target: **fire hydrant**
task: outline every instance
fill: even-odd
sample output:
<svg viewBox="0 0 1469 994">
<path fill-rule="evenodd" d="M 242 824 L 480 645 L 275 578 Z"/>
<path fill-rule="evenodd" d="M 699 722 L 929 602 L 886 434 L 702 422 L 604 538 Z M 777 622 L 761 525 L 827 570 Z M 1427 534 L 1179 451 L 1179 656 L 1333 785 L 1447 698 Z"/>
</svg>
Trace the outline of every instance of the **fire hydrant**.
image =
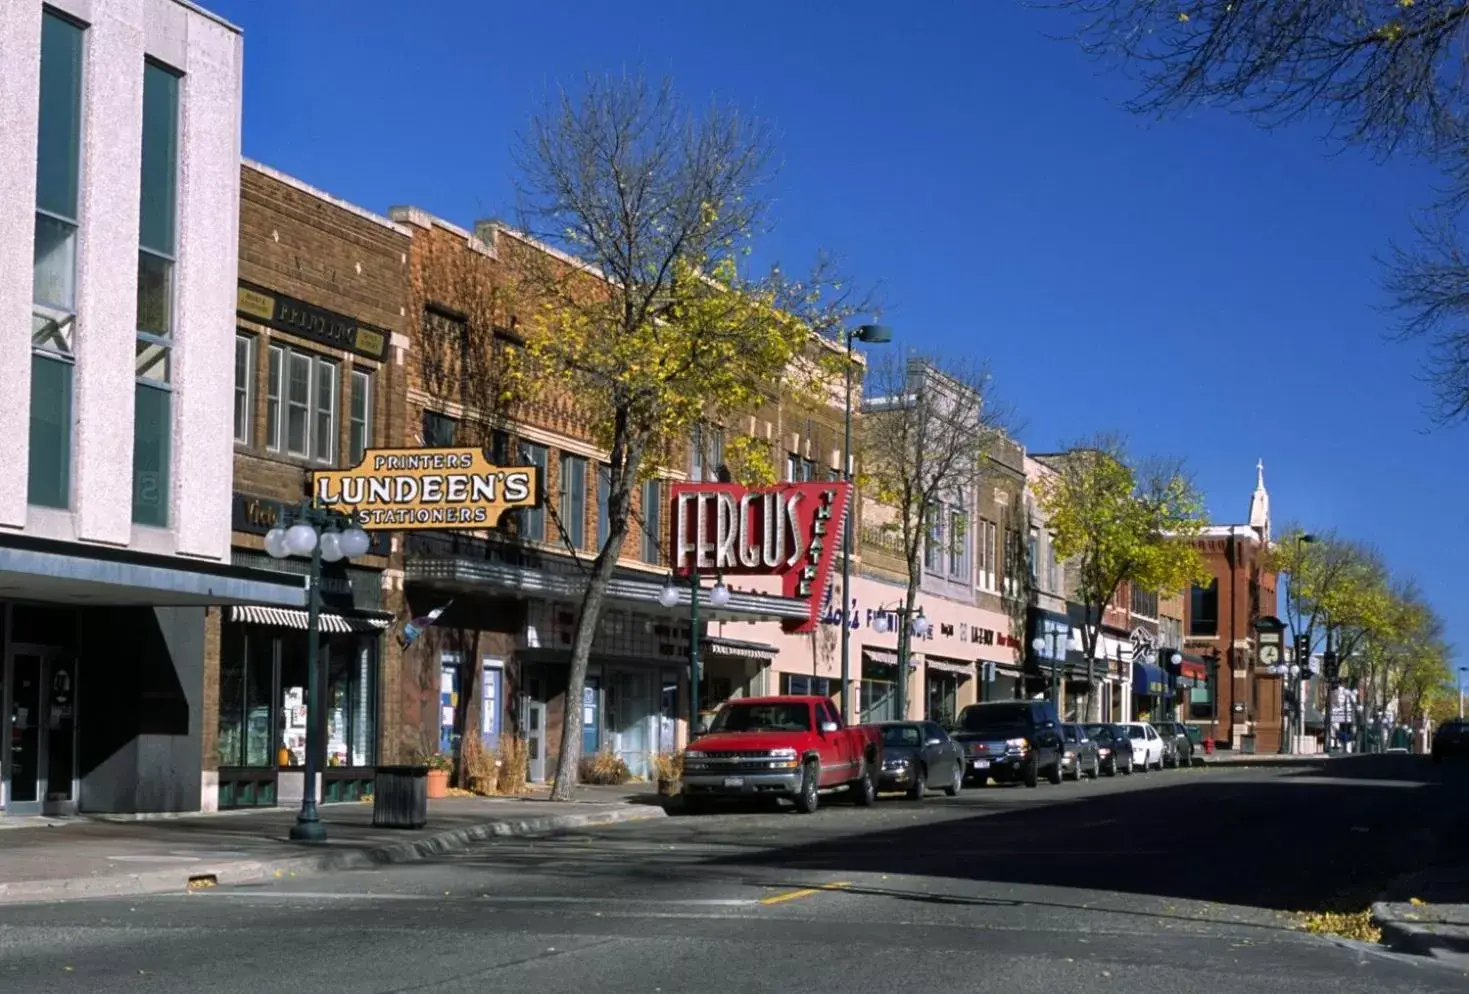
<svg viewBox="0 0 1469 994">
<path fill-rule="evenodd" d="M 1206 737 L 1203 742 L 1204 755 L 1212 755 L 1214 751 L 1214 742 L 1212 737 Z"/>
</svg>

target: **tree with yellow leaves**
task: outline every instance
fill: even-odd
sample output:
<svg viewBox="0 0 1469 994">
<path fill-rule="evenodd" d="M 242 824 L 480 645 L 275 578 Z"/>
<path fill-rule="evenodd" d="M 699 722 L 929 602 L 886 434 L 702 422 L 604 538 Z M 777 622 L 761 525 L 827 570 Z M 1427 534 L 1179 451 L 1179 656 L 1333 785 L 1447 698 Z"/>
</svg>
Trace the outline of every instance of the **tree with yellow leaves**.
<svg viewBox="0 0 1469 994">
<path fill-rule="evenodd" d="M 753 236 L 764 222 L 771 142 L 766 128 L 725 107 L 689 114 L 678 102 L 670 85 L 652 86 L 639 77 L 592 78 L 575 94 L 562 92 L 532 121 L 517 155 L 523 230 L 554 249 L 515 252 L 511 260 L 526 313 L 519 330 L 524 345 L 513 354 L 513 390 L 525 398 L 547 390 L 571 397 L 608 454 L 608 526 L 589 573 L 573 633 L 565 712 L 553 797 L 568 800 L 575 785 L 582 741 L 581 702 L 590 652 L 608 587 L 629 529 L 634 488 L 663 460 L 683 451 L 695 428 L 745 410 L 797 371 L 817 376 L 823 365 L 804 361 L 813 338 L 828 334 L 856 304 L 822 265 L 809 280 L 790 280 L 777 267 L 756 278 L 743 271 Z"/>
<path fill-rule="evenodd" d="M 1102 614 L 1126 583 L 1141 590 L 1171 593 L 1206 575 L 1203 561 L 1192 540 L 1206 523 L 1201 496 L 1178 463 L 1159 461 L 1134 466 L 1119 439 L 1104 435 L 1053 455 L 1035 456 L 1053 471 L 1036 481 L 1036 499 L 1053 534 L 1057 555 L 1067 561 L 1069 597 L 1083 607 L 1082 639 L 1090 686 L 1096 687 Z M 1089 691 L 1087 708 L 1089 721 L 1101 720 L 1101 696 Z"/>
</svg>

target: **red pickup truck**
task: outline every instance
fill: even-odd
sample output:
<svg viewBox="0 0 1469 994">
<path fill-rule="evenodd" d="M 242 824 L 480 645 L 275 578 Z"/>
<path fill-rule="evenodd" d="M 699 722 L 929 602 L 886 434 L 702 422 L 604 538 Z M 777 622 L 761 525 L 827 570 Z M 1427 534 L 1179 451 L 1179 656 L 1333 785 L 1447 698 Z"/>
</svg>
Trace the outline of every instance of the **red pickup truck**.
<svg viewBox="0 0 1469 994">
<path fill-rule="evenodd" d="M 882 738 L 877 726 L 845 726 L 831 702 L 824 697 L 784 696 L 733 699 L 724 704 L 714 717 L 707 733 L 695 740 L 684 756 L 682 787 L 686 809 L 697 812 L 715 798 L 789 797 L 802 814 L 816 811 L 821 793 L 844 788 L 859 806 L 875 803 L 876 780 L 882 769 Z"/>
</svg>

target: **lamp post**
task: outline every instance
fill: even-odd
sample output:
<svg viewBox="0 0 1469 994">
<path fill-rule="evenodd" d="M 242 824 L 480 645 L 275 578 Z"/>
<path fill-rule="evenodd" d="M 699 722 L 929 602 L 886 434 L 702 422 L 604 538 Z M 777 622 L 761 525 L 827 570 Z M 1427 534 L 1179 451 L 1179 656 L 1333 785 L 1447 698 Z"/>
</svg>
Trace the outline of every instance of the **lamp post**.
<svg viewBox="0 0 1469 994">
<path fill-rule="evenodd" d="M 1305 634 L 1306 660 L 1296 659 L 1291 673 L 1294 693 L 1294 711 L 1285 711 L 1285 696 L 1282 692 L 1282 753 L 1294 752 L 1294 740 L 1296 736 L 1296 715 L 1300 716 L 1303 734 L 1304 709 L 1302 705 L 1302 689 L 1300 675 L 1300 666 L 1306 665 L 1309 661 L 1310 650 L 1309 631 L 1303 633 L 1296 631 L 1297 636 Z M 1301 617 L 1301 604 L 1298 586 L 1298 575 L 1294 574 L 1291 577 L 1291 596 L 1295 606 L 1294 624 L 1299 625 Z M 1299 547 L 1303 544 L 1315 544 L 1316 538 L 1312 533 L 1302 533 L 1296 537 L 1298 573 L 1301 553 Z M 1289 727 L 1288 737 L 1286 730 L 1287 723 Z"/>
<path fill-rule="evenodd" d="M 845 724 L 851 724 L 850 691 L 850 560 L 852 548 L 852 527 L 855 516 L 855 495 L 849 496 L 846 520 L 843 526 L 842 593 L 843 601 L 841 613 L 840 658 L 841 673 L 840 702 L 842 718 Z M 854 340 L 872 344 L 891 342 L 890 329 L 881 325 L 862 325 L 843 334 L 846 349 L 843 463 L 842 472 L 844 481 L 852 483 L 851 437 L 852 419 L 852 360 Z"/>
<path fill-rule="evenodd" d="M 1052 629 L 1041 635 L 1037 635 L 1033 640 L 1031 646 L 1038 656 L 1045 651 L 1049 639 L 1052 649 L 1049 659 L 1049 664 L 1051 679 L 1051 701 L 1060 718 L 1059 684 L 1059 651 L 1056 646 L 1057 639 L 1062 633 Z"/>
<path fill-rule="evenodd" d="M 1286 687 L 1286 679 L 1292 680 L 1299 693 L 1301 667 L 1299 663 L 1271 665 L 1267 669 L 1268 673 L 1281 677 L 1282 687 Z M 1282 726 L 1283 732 L 1278 751 L 1281 755 L 1291 753 L 1291 744 L 1284 732 L 1287 727 L 1287 720 L 1292 730 L 1294 726 L 1294 719 L 1290 717 L 1290 705 L 1282 693 Z"/>
<path fill-rule="evenodd" d="M 900 631 L 898 641 L 899 645 L 897 687 L 897 720 L 907 720 L 908 655 L 911 651 L 911 635 L 924 639 L 932 632 L 932 623 L 924 617 L 922 607 L 918 608 L 917 612 L 911 619 L 907 619 L 907 610 L 901 606 L 891 609 L 879 609 L 876 617 L 873 622 L 873 630 L 880 634 L 884 634 L 893 629 L 885 616 L 891 612 L 908 624 L 910 639 L 905 640 Z"/>
<path fill-rule="evenodd" d="M 1209 683 L 1210 717 L 1211 724 L 1210 731 L 1211 738 L 1217 738 L 1219 733 L 1218 724 L 1218 673 L 1220 657 L 1219 649 L 1216 645 L 1209 651 Z"/>
<path fill-rule="evenodd" d="M 1464 674 L 1469 671 L 1469 666 L 1462 666 L 1458 668 L 1458 682 L 1459 700 L 1458 717 L 1462 720 L 1465 716 L 1464 678 Z"/>
<path fill-rule="evenodd" d="M 289 527 L 278 525 L 266 534 L 264 542 L 267 553 L 276 560 L 292 556 L 309 556 L 307 640 L 307 723 L 303 794 L 297 821 L 290 831 L 291 840 L 306 842 L 325 842 L 327 832 L 319 819 L 316 800 L 317 778 L 324 765 L 326 727 L 321 702 L 321 682 L 318 671 L 318 651 L 321 601 L 320 594 L 322 564 L 365 555 L 372 540 L 349 516 L 306 500 L 288 514 Z"/>
<path fill-rule="evenodd" d="M 689 658 L 690 675 L 689 692 L 689 726 L 688 741 L 692 742 L 698 728 L 700 670 L 699 634 L 699 604 L 702 588 L 698 571 L 691 568 L 689 576 L 690 610 L 690 635 Z M 709 604 L 715 608 L 721 608 L 729 602 L 731 594 L 721 577 L 709 592 Z M 659 603 L 666 608 L 672 608 L 678 603 L 680 593 L 672 578 L 658 593 Z"/>
<path fill-rule="evenodd" d="M 1176 673 L 1183 659 L 1182 655 L 1178 650 L 1173 650 L 1168 653 L 1167 660 L 1170 667 L 1170 674 Z M 1176 699 L 1173 704 L 1174 714 L 1167 720 L 1174 721 L 1178 720 L 1178 715 L 1177 713 L 1178 703 Z M 1172 681 L 1176 687 L 1176 681 Z"/>
</svg>

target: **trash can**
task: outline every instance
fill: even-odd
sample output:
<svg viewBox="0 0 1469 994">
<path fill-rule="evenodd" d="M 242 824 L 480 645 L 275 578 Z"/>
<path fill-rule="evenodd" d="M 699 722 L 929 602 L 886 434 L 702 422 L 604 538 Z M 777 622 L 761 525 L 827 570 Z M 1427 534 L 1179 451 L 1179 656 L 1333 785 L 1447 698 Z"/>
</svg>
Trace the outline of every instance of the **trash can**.
<svg viewBox="0 0 1469 994">
<path fill-rule="evenodd" d="M 1248 755 L 1252 755 L 1256 753 L 1256 736 L 1252 734 L 1245 734 L 1240 736 L 1240 753 Z"/>
<path fill-rule="evenodd" d="M 398 765 L 375 767 L 373 809 L 373 823 L 374 827 L 417 829 L 424 827 L 427 821 L 427 766 Z"/>
</svg>

